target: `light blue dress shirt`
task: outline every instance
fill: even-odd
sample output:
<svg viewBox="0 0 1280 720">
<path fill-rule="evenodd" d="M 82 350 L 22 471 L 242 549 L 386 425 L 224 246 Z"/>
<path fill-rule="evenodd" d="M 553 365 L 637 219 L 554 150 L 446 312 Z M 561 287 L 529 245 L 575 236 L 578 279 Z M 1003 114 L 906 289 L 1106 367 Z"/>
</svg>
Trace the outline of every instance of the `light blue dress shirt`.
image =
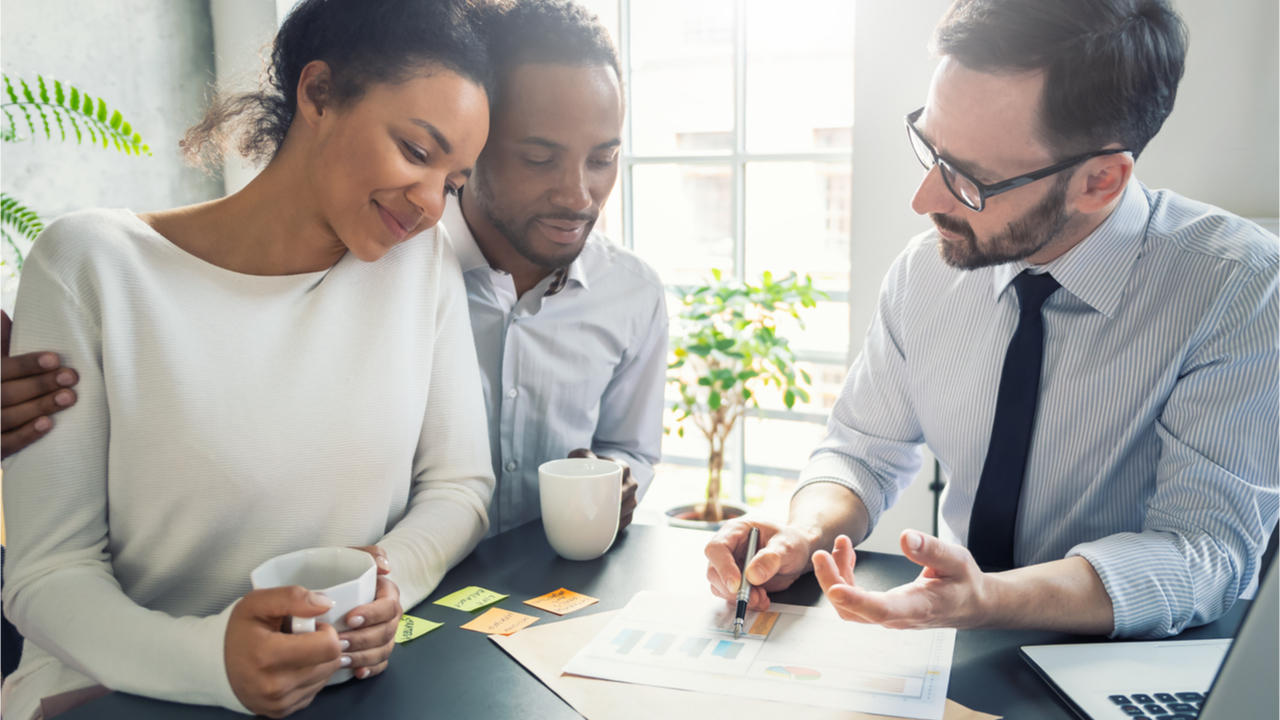
<svg viewBox="0 0 1280 720">
<path fill-rule="evenodd" d="M 648 490 L 661 454 L 663 398 L 667 365 L 668 322 L 663 285 L 656 272 L 628 250 L 593 232 L 579 257 L 568 267 L 564 288 L 550 296 L 544 295 L 556 277 L 554 273 L 517 299 L 512 276 L 492 268 L 482 254 L 456 200 L 451 198 L 442 219 L 463 271 L 487 411 L 491 454 L 497 485 L 489 508 L 490 537 L 541 516 L 538 471 L 540 463 L 564 457 L 575 448 L 589 448 L 597 454 L 627 461 L 638 486 L 637 500 Z"/>
<path fill-rule="evenodd" d="M 1085 241 L 1044 267 L 1063 285 L 1044 305 L 1045 342 L 1041 394 L 1015 530 L 1015 563 L 1021 566 L 1081 555 L 1093 565 L 1113 600 L 1116 636 L 1159 637 L 1216 619 L 1255 584 L 1259 556 L 1277 519 L 1280 452 L 1278 239 L 1246 220 L 1166 191 L 1150 191 L 1134 179 L 1114 212 Z M 964 543 L 992 427 L 1003 356 L 1018 319 L 1017 298 L 1009 283 L 1028 266 L 1024 261 L 970 271 L 952 269 L 940 259 L 935 231 L 915 238 L 894 263 L 882 286 L 878 311 L 828 423 L 828 432 L 803 471 L 799 487 L 815 482 L 837 482 L 859 494 L 874 523 L 914 478 L 921 464 L 921 442 L 935 452 L 948 483 L 942 497 L 940 535 L 949 542 Z"/>
</svg>

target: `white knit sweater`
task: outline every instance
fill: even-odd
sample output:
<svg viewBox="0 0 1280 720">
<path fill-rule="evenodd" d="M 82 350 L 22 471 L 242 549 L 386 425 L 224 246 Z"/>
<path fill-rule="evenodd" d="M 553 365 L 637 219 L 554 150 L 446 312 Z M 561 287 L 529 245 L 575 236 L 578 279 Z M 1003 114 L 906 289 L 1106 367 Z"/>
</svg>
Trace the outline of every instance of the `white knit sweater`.
<svg viewBox="0 0 1280 720">
<path fill-rule="evenodd" d="M 250 590 L 248 572 L 267 558 L 307 547 L 380 544 L 387 552 L 406 609 L 423 599 L 485 533 L 492 482 L 485 416 L 461 272 L 442 230 L 428 230 L 370 264 L 348 255 L 327 271 L 289 276 L 249 276 L 219 268 L 182 251 L 128 211 L 85 211 L 50 224 L 26 263 L 16 309 L 12 351 L 53 350 L 80 373 L 77 405 L 58 415 L 49 436 L 4 462 L 8 554 L 3 609 L 27 640 L 21 668 L 5 682 L 3 704 L 8 720 L 29 719 L 42 697 L 97 683 L 109 688 L 179 702 L 218 705 L 244 712 L 226 680 L 223 645 L 230 605 Z"/>
</svg>

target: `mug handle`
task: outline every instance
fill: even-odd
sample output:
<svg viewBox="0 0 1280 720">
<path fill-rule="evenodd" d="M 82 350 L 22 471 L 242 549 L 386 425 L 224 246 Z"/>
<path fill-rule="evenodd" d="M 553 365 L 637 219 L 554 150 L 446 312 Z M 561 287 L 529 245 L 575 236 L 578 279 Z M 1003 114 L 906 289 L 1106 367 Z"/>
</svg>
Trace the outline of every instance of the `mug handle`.
<svg viewBox="0 0 1280 720">
<path fill-rule="evenodd" d="M 314 617 L 307 618 L 290 616 L 288 617 L 289 629 L 290 634 L 302 634 L 316 631 L 316 621 Z"/>
</svg>

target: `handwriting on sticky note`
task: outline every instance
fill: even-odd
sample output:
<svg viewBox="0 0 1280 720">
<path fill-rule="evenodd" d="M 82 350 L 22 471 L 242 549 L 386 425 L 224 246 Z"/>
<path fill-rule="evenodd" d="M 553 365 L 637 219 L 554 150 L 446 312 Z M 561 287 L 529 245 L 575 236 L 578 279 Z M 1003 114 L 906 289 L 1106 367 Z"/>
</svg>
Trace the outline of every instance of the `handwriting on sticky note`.
<svg viewBox="0 0 1280 720">
<path fill-rule="evenodd" d="M 534 599 L 524 601 L 524 604 L 561 616 L 597 603 L 597 599 L 562 588 Z"/>
<path fill-rule="evenodd" d="M 461 627 L 465 629 L 487 634 L 510 635 L 536 622 L 538 618 L 497 608 L 492 608 Z"/>
<path fill-rule="evenodd" d="M 442 623 L 437 623 L 427 620 L 407 615 L 402 615 L 394 639 L 396 643 L 405 643 L 442 626 Z"/>
<path fill-rule="evenodd" d="M 471 612 L 488 606 L 505 599 L 508 595 L 500 594 L 480 587 L 472 586 L 458 591 L 438 600 L 434 601 L 434 604 L 453 608 L 467 612 Z"/>
</svg>

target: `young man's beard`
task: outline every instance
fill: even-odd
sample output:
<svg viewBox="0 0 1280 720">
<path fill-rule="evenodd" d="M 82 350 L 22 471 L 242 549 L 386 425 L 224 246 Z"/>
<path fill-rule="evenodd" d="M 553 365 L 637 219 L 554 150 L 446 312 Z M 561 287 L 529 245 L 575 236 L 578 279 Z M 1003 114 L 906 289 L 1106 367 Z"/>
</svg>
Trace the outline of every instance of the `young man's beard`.
<svg viewBox="0 0 1280 720">
<path fill-rule="evenodd" d="M 478 167 L 464 189 L 474 194 L 477 206 L 492 226 L 501 233 L 519 254 L 533 264 L 548 270 L 558 270 L 568 266 L 578 257 L 585 245 L 585 239 L 591 233 L 598 216 L 585 214 L 563 213 L 548 213 L 534 216 L 522 221 L 518 219 L 508 218 L 498 214 L 497 205 L 483 178 L 478 177 L 480 171 Z M 566 246 L 561 253 L 552 255 L 539 252 L 533 245 L 530 235 L 538 219 L 556 219 L 576 221 L 584 221 L 583 240 L 575 246 Z"/>
<path fill-rule="evenodd" d="M 968 222 L 932 212 L 930 219 L 940 228 L 950 233 L 962 236 L 962 240 L 954 241 L 940 239 L 938 246 L 940 255 L 947 264 L 955 268 L 968 270 L 997 265 L 1026 258 L 1038 252 L 1058 237 L 1073 218 L 1066 210 L 1065 199 L 1070 176 L 1060 176 L 1041 202 L 1014 221 L 1001 233 L 989 239 L 980 248 L 975 234 Z"/>
</svg>

